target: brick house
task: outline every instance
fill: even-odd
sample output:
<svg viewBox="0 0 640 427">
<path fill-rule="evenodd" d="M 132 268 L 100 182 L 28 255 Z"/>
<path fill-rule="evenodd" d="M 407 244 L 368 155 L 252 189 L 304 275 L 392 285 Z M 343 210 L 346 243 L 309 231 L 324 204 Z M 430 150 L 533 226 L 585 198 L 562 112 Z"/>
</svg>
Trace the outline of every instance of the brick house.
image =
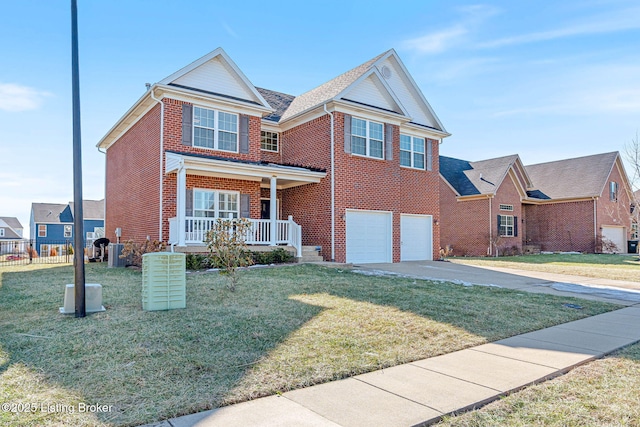
<svg viewBox="0 0 640 427">
<path fill-rule="evenodd" d="M 522 236 L 523 200 L 527 199 L 527 193 L 532 187 L 531 181 L 518 155 L 472 162 L 441 156 L 440 160 L 441 242 L 443 246 L 450 245 L 453 249 L 455 255 L 481 256 L 494 254 L 497 246 L 501 252 L 507 250 L 518 253 L 522 251 Z"/>
<path fill-rule="evenodd" d="M 443 245 L 453 245 L 455 255 L 481 256 L 509 252 L 516 253 L 541 250 L 546 251 L 566 251 L 597 252 L 604 251 L 627 252 L 627 240 L 634 240 L 638 213 L 634 211 L 632 191 L 618 152 L 612 152 L 527 166 L 523 166 L 517 155 L 476 162 L 440 157 L 441 175 L 440 189 L 441 211 L 441 241 Z"/>
<path fill-rule="evenodd" d="M 106 235 L 112 240 L 118 227 L 124 240 L 158 239 L 174 244 L 180 251 L 203 251 L 203 237 L 217 218 L 249 218 L 252 227 L 246 243 L 260 245 L 290 245 L 300 254 L 302 245 L 321 247 L 323 259 L 341 262 L 386 262 L 415 259 L 431 259 L 439 248 L 438 149 L 442 138 L 449 136 L 394 50 L 388 51 L 302 95 L 295 96 L 255 87 L 221 47 L 148 88 L 146 92 L 97 144 L 106 154 Z"/>
</svg>

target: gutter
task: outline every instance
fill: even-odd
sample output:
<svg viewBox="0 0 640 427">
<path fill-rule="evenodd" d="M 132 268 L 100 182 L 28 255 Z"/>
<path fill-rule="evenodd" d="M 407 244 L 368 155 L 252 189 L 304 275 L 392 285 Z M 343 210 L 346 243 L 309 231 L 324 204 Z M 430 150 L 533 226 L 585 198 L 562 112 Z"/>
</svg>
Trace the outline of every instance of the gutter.
<svg viewBox="0 0 640 427">
<path fill-rule="evenodd" d="M 154 96 L 154 87 L 149 89 L 151 99 L 159 103 L 161 107 L 160 128 L 160 145 L 159 182 L 159 241 L 163 242 L 163 226 L 162 228 L 163 220 L 163 180 L 164 176 L 163 171 L 164 141 L 164 103 L 159 99 Z"/>
<path fill-rule="evenodd" d="M 597 215 L 597 197 L 593 196 L 592 195 L 593 203 L 593 210 L 594 230 L 594 251 L 595 253 L 597 249 L 596 247 L 598 239 Z"/>
<path fill-rule="evenodd" d="M 331 196 L 331 261 L 335 263 L 335 170 L 335 154 L 334 150 L 335 146 L 334 133 L 334 115 L 327 110 L 327 106 L 326 102 L 323 106 L 324 110 L 330 117 L 331 126 L 330 135 L 330 141 L 331 139 L 330 148 L 331 176 L 330 180 Z"/>
</svg>

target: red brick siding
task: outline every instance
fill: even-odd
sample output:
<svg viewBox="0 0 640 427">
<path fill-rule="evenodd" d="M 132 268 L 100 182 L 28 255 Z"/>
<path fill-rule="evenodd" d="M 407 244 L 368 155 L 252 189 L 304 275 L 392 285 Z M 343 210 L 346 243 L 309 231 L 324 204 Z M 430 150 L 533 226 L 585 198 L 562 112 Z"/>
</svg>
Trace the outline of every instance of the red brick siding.
<svg viewBox="0 0 640 427">
<path fill-rule="evenodd" d="M 441 246 L 450 245 L 453 249 L 453 256 L 486 256 L 489 245 L 489 229 L 490 225 L 489 210 L 489 199 L 458 201 L 452 189 L 441 178 L 440 183 L 440 218 Z M 492 224 L 496 221 L 491 218 Z"/>
<path fill-rule="evenodd" d="M 601 195 L 597 202 L 597 211 L 598 233 L 603 225 L 614 226 L 621 226 L 625 227 L 626 239 L 630 238 L 631 217 L 630 212 L 630 206 L 631 202 L 630 195 L 630 190 L 625 188 L 621 173 L 616 164 L 608 179 Z M 612 181 L 617 182 L 618 186 L 617 201 L 610 201 L 609 185 Z M 627 248 L 618 248 L 625 253 Z"/>
<path fill-rule="evenodd" d="M 344 262 L 346 258 L 346 225 L 343 219 L 347 209 L 383 210 L 393 212 L 393 262 L 400 261 L 400 213 L 433 215 L 435 221 L 439 219 L 438 184 L 438 141 L 432 141 L 434 163 L 432 171 L 420 171 L 399 167 L 399 129 L 395 125 L 393 133 L 394 147 L 393 160 L 377 160 L 344 153 L 344 113 L 335 112 L 335 227 L 336 261 Z M 324 259 L 330 259 L 330 117 L 326 115 L 285 132 L 286 144 L 283 151 L 283 159 L 287 162 L 327 169 L 328 175 L 319 185 L 307 185 L 283 191 L 283 202 L 285 214 L 292 214 L 295 220 L 303 226 L 303 244 L 322 244 Z M 436 259 L 440 241 L 439 227 L 434 225 L 433 236 L 433 252 Z"/>
<path fill-rule="evenodd" d="M 105 234 L 110 240 L 115 241 L 115 228 L 119 226 L 122 230 L 121 242 L 131 239 L 140 241 L 149 237 L 156 240 L 159 236 L 159 193 L 160 171 L 160 108 L 158 104 L 135 124 L 106 151 L 106 189 Z"/>
<path fill-rule="evenodd" d="M 525 205 L 525 212 L 527 225 L 525 238 L 527 243 L 540 245 L 542 251 L 571 251 L 594 252 L 593 201 L 579 201 L 577 202 L 552 203 L 540 205 Z"/>
<path fill-rule="evenodd" d="M 505 250 L 513 250 L 517 253 L 521 253 L 523 238 L 526 232 L 525 228 L 525 224 L 520 194 L 517 189 L 515 183 L 508 175 L 503 181 L 492 200 L 492 219 L 493 235 L 497 236 L 498 231 L 497 220 L 497 215 L 512 215 L 518 219 L 517 230 L 518 235 L 513 237 L 500 237 L 497 244 L 500 255 Z M 513 205 L 513 211 L 501 211 L 498 206 L 501 204 Z"/>
</svg>

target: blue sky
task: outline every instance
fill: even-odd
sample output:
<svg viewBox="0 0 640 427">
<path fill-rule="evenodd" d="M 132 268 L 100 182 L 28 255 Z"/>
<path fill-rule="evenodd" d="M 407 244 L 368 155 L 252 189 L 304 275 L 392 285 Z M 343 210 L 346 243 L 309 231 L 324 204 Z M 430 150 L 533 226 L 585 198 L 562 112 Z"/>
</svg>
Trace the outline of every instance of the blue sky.
<svg viewBox="0 0 640 427">
<path fill-rule="evenodd" d="M 223 47 L 254 85 L 298 95 L 391 48 L 395 48 L 451 136 L 441 145 L 441 154 L 473 161 L 517 153 L 528 164 L 617 150 L 622 151 L 640 129 L 640 5 L 636 0 L 494 1 L 324 1 L 218 2 L 203 0 L 79 0 L 80 68 L 84 198 L 98 199 L 104 196 L 104 157 L 94 145 L 145 91 L 145 82 L 155 83 L 217 47 Z M 31 202 L 65 203 L 73 199 L 70 38 L 70 1 L 24 0 L 4 1 L 0 40 L 0 216 L 17 216 L 27 228 Z"/>
</svg>

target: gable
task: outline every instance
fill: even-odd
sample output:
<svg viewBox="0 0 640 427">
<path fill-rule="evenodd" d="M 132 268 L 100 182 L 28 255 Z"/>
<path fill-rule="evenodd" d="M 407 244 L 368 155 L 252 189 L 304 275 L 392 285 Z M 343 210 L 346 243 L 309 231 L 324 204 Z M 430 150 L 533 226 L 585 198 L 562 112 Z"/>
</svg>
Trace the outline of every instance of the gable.
<svg viewBox="0 0 640 427">
<path fill-rule="evenodd" d="M 375 72 L 371 72 L 367 77 L 355 83 L 346 91 L 340 96 L 344 100 L 353 101 L 359 103 L 404 115 L 406 113 L 401 106 L 398 101 L 384 84 L 379 74 Z"/>
<path fill-rule="evenodd" d="M 222 48 L 218 48 L 162 80 L 158 84 L 179 87 L 250 102 L 264 107 L 271 108 L 267 102 Z"/>
<path fill-rule="evenodd" d="M 444 131 L 444 129 L 424 97 L 415 84 L 402 64 L 398 60 L 395 55 L 390 55 L 376 66 L 385 79 L 388 85 L 405 108 L 412 122 Z"/>
</svg>

